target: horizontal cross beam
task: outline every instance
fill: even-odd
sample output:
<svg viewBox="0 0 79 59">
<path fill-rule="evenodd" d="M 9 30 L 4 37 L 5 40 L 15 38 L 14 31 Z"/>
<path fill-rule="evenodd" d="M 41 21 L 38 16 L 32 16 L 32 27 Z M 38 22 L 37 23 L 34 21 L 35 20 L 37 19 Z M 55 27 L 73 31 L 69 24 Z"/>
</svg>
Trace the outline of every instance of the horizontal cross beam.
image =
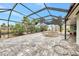
<svg viewBox="0 0 79 59">
<path fill-rule="evenodd" d="M 28 17 L 34 14 L 38 13 L 47 9 L 52 10 L 63 12 L 68 12 L 68 10 L 59 8 L 47 7 L 48 8 L 43 8 L 39 10 L 28 15 L 26 16 Z"/>
<path fill-rule="evenodd" d="M 52 15 L 49 15 L 41 17 L 42 18 L 45 18 L 50 16 L 53 17 L 59 18 L 59 16 Z M 40 19 L 40 18 L 36 18 L 36 19 Z M 62 19 L 64 19 L 63 17 Z"/>
<path fill-rule="evenodd" d="M 22 23 L 22 22 L 15 21 L 11 20 L 9 20 L 11 22 Z M 5 19 L 0 19 L 0 20 L 7 21 L 9 21 Z"/>
<path fill-rule="evenodd" d="M 47 7 L 47 9 L 52 10 L 63 12 L 68 12 L 68 10 L 66 9 L 59 8 L 51 7 Z"/>
</svg>

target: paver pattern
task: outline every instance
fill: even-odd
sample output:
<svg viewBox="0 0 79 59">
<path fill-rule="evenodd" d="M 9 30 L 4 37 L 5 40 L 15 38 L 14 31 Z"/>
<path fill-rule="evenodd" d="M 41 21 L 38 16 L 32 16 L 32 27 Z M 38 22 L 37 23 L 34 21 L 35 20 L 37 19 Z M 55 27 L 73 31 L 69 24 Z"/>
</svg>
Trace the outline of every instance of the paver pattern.
<svg viewBox="0 0 79 59">
<path fill-rule="evenodd" d="M 69 43 L 68 41 L 64 40 L 64 36 L 59 35 L 58 37 L 46 37 L 41 33 L 37 33 L 33 34 L 25 35 L 22 36 L 11 38 L 4 40 L 0 40 L 0 56 L 78 56 L 79 54 L 79 45 L 78 45 L 74 43 Z"/>
</svg>

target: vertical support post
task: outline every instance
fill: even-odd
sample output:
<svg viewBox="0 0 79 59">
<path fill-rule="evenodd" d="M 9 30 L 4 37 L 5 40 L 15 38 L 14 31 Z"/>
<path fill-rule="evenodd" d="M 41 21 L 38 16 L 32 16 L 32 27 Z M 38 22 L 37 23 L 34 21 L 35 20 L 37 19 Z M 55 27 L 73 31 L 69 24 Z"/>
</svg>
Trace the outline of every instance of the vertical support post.
<svg viewBox="0 0 79 59">
<path fill-rule="evenodd" d="M 8 21 L 8 39 L 9 37 L 9 19 Z"/>
<path fill-rule="evenodd" d="M 65 41 L 66 39 L 66 18 L 65 20 Z"/>
<path fill-rule="evenodd" d="M 16 3 L 11 10 L 8 18 L 8 39 L 9 37 L 9 23 L 11 15 L 13 10 L 17 5 L 17 3 Z"/>
<path fill-rule="evenodd" d="M 0 30 L 0 39 L 1 37 L 1 28 Z"/>
</svg>

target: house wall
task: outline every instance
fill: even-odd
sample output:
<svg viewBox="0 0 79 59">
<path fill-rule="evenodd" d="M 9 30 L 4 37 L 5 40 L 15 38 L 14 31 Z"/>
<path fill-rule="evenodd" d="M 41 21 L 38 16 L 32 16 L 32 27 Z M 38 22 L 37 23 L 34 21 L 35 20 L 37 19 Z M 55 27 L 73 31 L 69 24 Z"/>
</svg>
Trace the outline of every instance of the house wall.
<svg viewBox="0 0 79 59">
<path fill-rule="evenodd" d="M 79 44 L 79 14 L 77 17 L 77 29 L 76 33 L 77 33 L 76 39 L 76 43 Z"/>
</svg>

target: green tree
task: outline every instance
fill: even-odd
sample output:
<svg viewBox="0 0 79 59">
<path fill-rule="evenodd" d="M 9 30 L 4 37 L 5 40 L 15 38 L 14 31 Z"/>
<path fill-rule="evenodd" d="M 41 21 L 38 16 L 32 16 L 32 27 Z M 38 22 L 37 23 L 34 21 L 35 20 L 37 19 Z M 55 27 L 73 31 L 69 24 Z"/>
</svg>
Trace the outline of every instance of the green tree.
<svg viewBox="0 0 79 59">
<path fill-rule="evenodd" d="M 30 21 L 27 17 L 23 17 L 23 25 L 26 31 L 26 33 L 29 33 L 30 29 L 31 22 Z"/>
<path fill-rule="evenodd" d="M 48 26 L 46 25 L 44 26 L 40 26 L 40 30 L 43 31 L 47 31 Z"/>
<path fill-rule="evenodd" d="M 0 27 L 6 27 L 6 24 L 4 23 L 0 25 L 2 26 Z"/>
<path fill-rule="evenodd" d="M 25 31 L 24 27 L 21 25 L 23 24 L 17 23 L 16 22 L 15 27 L 14 34 L 19 35 L 23 35 L 23 34 Z"/>
<path fill-rule="evenodd" d="M 31 21 L 32 22 L 30 23 L 35 25 L 39 23 L 41 21 L 38 19 L 34 19 Z"/>
<path fill-rule="evenodd" d="M 34 26 L 37 25 L 39 23 L 39 19 L 33 19 L 31 22 L 31 29 L 30 27 L 31 33 L 35 33 L 36 32 L 40 30 L 36 27 Z M 37 31 L 37 29 L 38 29 L 38 30 Z"/>
</svg>

